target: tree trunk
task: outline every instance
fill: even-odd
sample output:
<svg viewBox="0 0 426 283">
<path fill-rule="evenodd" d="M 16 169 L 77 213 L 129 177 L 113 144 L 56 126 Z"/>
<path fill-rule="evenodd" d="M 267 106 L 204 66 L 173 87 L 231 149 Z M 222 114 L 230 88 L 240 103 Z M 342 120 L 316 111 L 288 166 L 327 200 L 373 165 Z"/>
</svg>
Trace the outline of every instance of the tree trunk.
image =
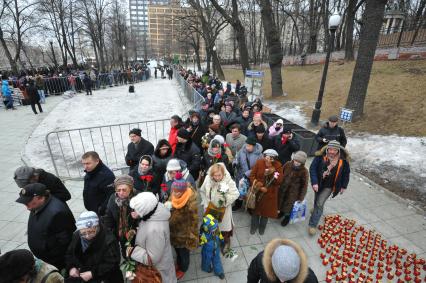
<svg viewBox="0 0 426 283">
<path fill-rule="evenodd" d="M 317 49 L 317 40 L 316 21 L 316 13 L 315 0 L 310 0 L 309 9 L 309 39 L 308 48 L 307 52 L 311 54 L 316 53 Z"/>
<path fill-rule="evenodd" d="M 13 74 L 18 74 L 18 67 L 17 63 L 13 58 L 8 47 L 4 37 L 3 31 L 0 26 L 0 39 L 3 49 L 11 67 L 11 70 Z"/>
<path fill-rule="evenodd" d="M 225 76 L 222 68 L 221 65 L 219 58 L 216 51 L 213 51 L 212 54 L 212 58 L 214 61 L 214 66 L 216 70 L 217 77 L 221 80 L 225 80 Z"/>
<path fill-rule="evenodd" d="M 355 16 L 356 12 L 355 8 L 356 6 L 357 0 L 349 0 L 348 6 L 347 9 L 346 30 L 345 47 L 345 60 L 348 61 L 353 61 L 354 59 L 354 45 L 353 41 L 354 23 Z"/>
<path fill-rule="evenodd" d="M 282 96 L 283 92 L 282 83 L 283 85 L 281 71 L 283 55 L 280 37 L 276 23 L 273 16 L 271 1 L 269 0 L 259 0 L 258 3 L 261 9 L 261 15 L 266 39 L 268 48 L 269 56 L 269 62 L 271 73 L 271 79 L 272 97 L 277 97 Z"/>
<path fill-rule="evenodd" d="M 385 7 L 388 0 L 376 0 L 374 1 L 367 1 L 363 18 L 363 23 L 360 37 L 360 41 L 356 63 L 353 74 L 350 88 L 346 104 L 346 107 L 354 110 L 354 119 L 360 118 L 364 112 L 364 105 L 371 73 L 375 53 L 383 21 Z"/>
</svg>

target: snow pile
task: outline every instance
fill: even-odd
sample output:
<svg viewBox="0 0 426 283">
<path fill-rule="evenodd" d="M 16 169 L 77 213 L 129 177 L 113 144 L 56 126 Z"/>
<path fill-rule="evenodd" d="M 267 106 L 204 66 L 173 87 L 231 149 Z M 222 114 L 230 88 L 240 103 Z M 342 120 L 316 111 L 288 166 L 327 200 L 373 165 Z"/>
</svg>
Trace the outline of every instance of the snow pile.
<svg viewBox="0 0 426 283">
<path fill-rule="evenodd" d="M 298 102 L 292 102 L 288 101 L 282 102 L 274 102 L 266 100 L 263 102 L 269 107 L 270 107 L 272 112 L 290 121 L 303 127 L 305 127 L 308 121 L 308 120 L 305 116 L 300 106 L 305 104 L 304 103 Z"/>
<path fill-rule="evenodd" d="M 135 85 L 135 93 L 129 93 L 127 85 L 92 92 L 94 96 L 87 96 L 83 94 L 78 94 L 70 99 L 66 99 L 57 105 L 38 126 L 31 135 L 23 151 L 23 159 L 32 166 L 43 168 L 53 173 L 53 166 L 45 138 L 48 133 L 54 131 L 119 124 L 133 123 L 143 121 L 168 119 L 174 114 L 182 114 L 185 110 L 176 89 L 175 81 L 159 79 L 152 79 Z M 165 137 L 168 133 L 169 127 L 168 122 L 161 122 L 162 131 L 158 133 L 154 132 L 158 125 L 150 124 L 135 124 L 92 130 L 84 130 L 80 132 L 56 134 L 50 136 L 49 140 L 55 160 L 59 160 L 63 154 L 67 157 L 62 162 L 67 163 L 71 160 L 78 160 L 81 153 L 90 150 L 97 150 L 103 160 L 120 164 L 124 162 L 124 152 L 127 146 L 129 128 L 138 126 L 142 128 L 142 135 L 150 139 L 154 136 Z M 58 143 L 61 139 L 61 148 Z"/>
</svg>

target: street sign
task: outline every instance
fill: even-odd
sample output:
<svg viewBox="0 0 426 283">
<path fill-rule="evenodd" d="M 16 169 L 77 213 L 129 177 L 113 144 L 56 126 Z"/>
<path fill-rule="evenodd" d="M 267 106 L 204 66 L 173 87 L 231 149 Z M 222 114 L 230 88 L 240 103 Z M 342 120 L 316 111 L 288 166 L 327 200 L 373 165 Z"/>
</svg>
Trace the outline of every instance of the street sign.
<svg viewBox="0 0 426 283">
<path fill-rule="evenodd" d="M 246 70 L 245 75 L 247 76 L 245 77 L 258 78 L 262 78 L 264 77 L 264 73 L 263 71 L 251 70 Z"/>
<path fill-rule="evenodd" d="M 340 115 L 339 119 L 345 122 L 351 122 L 352 120 L 353 114 L 353 110 L 351 109 L 341 108 Z"/>
</svg>

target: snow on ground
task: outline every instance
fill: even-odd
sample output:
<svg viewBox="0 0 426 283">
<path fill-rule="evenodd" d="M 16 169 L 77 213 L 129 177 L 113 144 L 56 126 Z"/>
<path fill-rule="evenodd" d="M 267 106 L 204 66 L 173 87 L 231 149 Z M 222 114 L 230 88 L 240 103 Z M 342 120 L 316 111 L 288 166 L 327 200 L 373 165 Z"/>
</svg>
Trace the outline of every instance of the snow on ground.
<svg viewBox="0 0 426 283">
<path fill-rule="evenodd" d="M 294 102 L 290 101 L 276 102 L 266 100 L 265 99 L 264 104 L 271 108 L 272 112 L 292 122 L 301 126 L 306 127 L 308 120 L 305 116 L 301 108 L 302 105 L 306 104 L 302 102 Z"/>
<path fill-rule="evenodd" d="M 128 129 L 138 126 L 142 128 L 142 134 L 154 143 L 159 138 L 163 138 L 168 134 L 169 126 L 168 121 L 145 124 L 135 124 L 135 122 L 168 119 L 174 114 L 182 115 L 185 111 L 180 96 L 178 95 L 176 82 L 164 79 L 151 79 L 145 82 L 135 84 L 135 93 L 128 93 L 128 85 L 95 91 L 91 97 L 81 93 L 63 101 L 56 106 L 39 125 L 31 135 L 23 151 L 23 158 L 27 163 L 53 172 L 53 166 L 45 139 L 47 134 L 52 131 L 64 130 L 118 124 L 126 124 L 94 130 L 87 130 L 56 134 L 49 136 L 49 140 L 55 160 L 63 170 L 60 175 L 76 175 L 72 167 L 82 167 L 75 164 L 83 152 L 95 149 L 108 164 L 115 163 L 116 168 L 124 164 L 124 156 L 128 141 Z M 163 127 L 162 131 L 157 132 L 155 128 Z M 131 126 L 125 123 L 133 123 Z M 65 155 L 65 161 L 61 156 Z"/>
</svg>

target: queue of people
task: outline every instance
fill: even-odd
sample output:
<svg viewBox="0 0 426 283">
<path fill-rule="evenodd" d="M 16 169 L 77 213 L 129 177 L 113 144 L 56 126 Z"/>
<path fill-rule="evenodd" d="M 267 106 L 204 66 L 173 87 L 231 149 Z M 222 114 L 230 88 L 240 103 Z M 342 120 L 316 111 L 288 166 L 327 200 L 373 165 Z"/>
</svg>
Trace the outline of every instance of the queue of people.
<svg viewBox="0 0 426 283">
<path fill-rule="evenodd" d="M 221 279 L 225 277 L 220 255 L 233 261 L 239 256 L 231 246 L 235 225 L 233 213 L 245 206 L 251 215 L 250 234 L 264 234 L 269 220 L 279 218 L 283 227 L 289 224 L 293 203 L 303 201 L 307 192 L 309 177 L 315 194 L 314 209 L 309 221 L 308 233 L 314 235 L 327 198 L 345 192 L 349 181 L 349 152 L 334 137 L 342 137 L 345 133 L 338 130 L 339 135 L 328 134 L 334 126 L 331 118 L 327 130 L 320 130 L 319 137 L 324 143 L 308 170 L 305 166 L 307 154 L 300 150 L 300 144 L 294 133 L 279 119 L 270 125 L 262 118 L 262 101 L 244 102 L 231 90 L 222 91 L 215 80 L 204 83 L 197 76 L 181 70 L 180 74 L 197 87 L 207 98 L 199 112 L 192 111 L 186 122 L 176 115 L 171 117 L 169 138 L 161 140 L 155 146 L 145 139 L 141 130 L 136 128 L 129 131 L 130 140 L 125 160 L 130 169 L 128 174 L 116 176 L 94 151 L 84 153 L 81 160 L 85 171 L 83 197 L 85 210 L 76 221 L 66 203 L 70 198 L 69 192 L 59 179 L 41 169 L 22 167 L 16 170 L 14 178 L 21 190 L 17 202 L 24 204 L 30 211 L 28 230 L 28 245 L 33 255 L 59 272 L 65 282 L 125 282 L 119 267 L 124 265 L 125 277 L 133 282 L 175 282 L 183 278 L 191 263 L 190 252 L 201 246 L 201 270 L 213 273 Z M 315 275 L 308 266 L 305 253 L 297 243 L 284 239 L 274 239 L 250 264 L 247 278 L 248 282 L 317 282 Z M 6 253 L 0 259 L 6 261 L 14 257 Z M 32 275 L 24 272 L 17 275 L 17 279 Z M 249 206 L 248 195 L 254 196 Z"/>
</svg>

